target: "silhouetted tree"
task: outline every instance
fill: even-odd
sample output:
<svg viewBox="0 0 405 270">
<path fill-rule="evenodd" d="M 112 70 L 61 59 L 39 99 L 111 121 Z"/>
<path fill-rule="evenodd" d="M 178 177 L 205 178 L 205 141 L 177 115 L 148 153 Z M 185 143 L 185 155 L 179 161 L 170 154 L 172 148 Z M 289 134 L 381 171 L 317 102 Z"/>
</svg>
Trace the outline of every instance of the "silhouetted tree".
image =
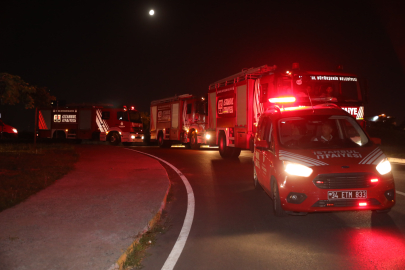
<svg viewBox="0 0 405 270">
<path fill-rule="evenodd" d="M 44 87 L 38 87 L 32 86 L 27 83 L 19 76 L 14 75 L 6 73 L 0 73 L 0 104 L 9 105 L 15 105 L 21 103 L 23 103 L 26 109 L 31 109 L 40 106 L 50 106 L 51 100 L 55 100 L 55 97 L 50 94 L 48 89 Z"/>
</svg>

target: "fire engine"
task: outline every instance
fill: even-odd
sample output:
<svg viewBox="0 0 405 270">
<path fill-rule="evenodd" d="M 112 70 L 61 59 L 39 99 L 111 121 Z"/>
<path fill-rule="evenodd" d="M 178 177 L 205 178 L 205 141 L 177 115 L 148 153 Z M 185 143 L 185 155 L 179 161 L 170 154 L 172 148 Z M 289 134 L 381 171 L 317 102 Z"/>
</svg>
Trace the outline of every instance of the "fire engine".
<svg viewBox="0 0 405 270">
<path fill-rule="evenodd" d="M 277 70 L 276 66 L 265 65 L 255 68 L 251 68 L 217 81 L 209 85 L 206 106 L 202 106 L 205 110 L 193 111 L 199 107 L 194 105 L 188 112 L 186 107 L 199 99 L 190 95 L 185 95 L 161 100 L 153 101 L 151 105 L 151 131 L 156 132 L 151 136 L 160 141 L 160 146 L 169 146 L 171 141 L 179 141 L 183 143 L 189 143 L 197 149 L 200 144 L 218 145 L 220 155 L 225 158 L 238 157 L 242 149 L 250 149 L 253 153 L 253 144 L 259 117 L 269 107 L 275 102 L 289 101 L 289 106 L 306 106 L 329 103 L 337 105 L 352 115 L 364 128 L 364 105 L 366 94 L 366 89 L 355 74 L 343 72 L 340 68 L 339 72 L 307 71 L 300 70 L 298 63 L 294 63 L 291 71 L 282 72 Z M 198 116 L 197 122 L 191 115 Z"/>
<path fill-rule="evenodd" d="M 151 141 L 157 141 L 160 147 L 169 147 L 173 144 L 177 143 L 181 143 L 193 149 L 198 149 L 201 143 L 201 139 L 197 139 L 199 133 L 204 133 L 206 124 L 207 106 L 206 98 L 198 98 L 189 94 L 183 94 L 185 95 L 176 96 L 158 100 L 152 101 L 150 111 L 150 129 Z"/>
<path fill-rule="evenodd" d="M 307 106 L 328 103 L 336 104 L 348 112 L 360 122 L 364 124 L 364 104 L 366 93 L 366 89 L 354 73 L 346 73 L 341 70 L 337 72 L 313 71 L 301 71 L 298 63 L 294 63 L 291 71 L 281 72 L 277 71 L 277 67 L 265 65 L 255 68 L 248 69 L 220 80 L 209 85 L 208 95 L 209 111 L 206 132 L 212 136 L 219 146 L 219 151 L 222 157 L 237 157 L 242 149 L 249 149 L 253 152 L 253 143 L 259 116 L 275 102 L 290 101 L 289 106 Z"/>
<path fill-rule="evenodd" d="M 115 145 L 121 142 L 125 143 L 140 142 L 144 140 L 143 126 L 140 113 L 133 108 L 127 109 L 125 105 L 123 108 L 105 108 L 101 106 L 63 106 L 65 107 L 45 108 L 38 109 L 37 125 L 39 138 L 55 138 L 85 140 L 93 140 L 108 141 L 112 144 Z"/>
</svg>

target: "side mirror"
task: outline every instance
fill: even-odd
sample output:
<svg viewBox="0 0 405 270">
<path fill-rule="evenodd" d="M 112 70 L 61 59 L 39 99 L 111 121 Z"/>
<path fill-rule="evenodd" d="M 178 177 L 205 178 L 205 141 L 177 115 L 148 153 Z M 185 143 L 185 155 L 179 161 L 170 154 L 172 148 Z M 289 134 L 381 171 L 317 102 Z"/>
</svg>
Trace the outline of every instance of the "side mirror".
<svg viewBox="0 0 405 270">
<path fill-rule="evenodd" d="M 374 144 L 381 145 L 381 140 L 382 139 L 378 138 L 373 137 L 373 138 L 370 139 L 372 140 Z"/>
<path fill-rule="evenodd" d="M 260 140 L 262 141 L 257 141 L 256 144 L 256 148 L 259 150 L 265 150 L 269 149 L 269 145 L 267 141 L 265 140 Z"/>
</svg>

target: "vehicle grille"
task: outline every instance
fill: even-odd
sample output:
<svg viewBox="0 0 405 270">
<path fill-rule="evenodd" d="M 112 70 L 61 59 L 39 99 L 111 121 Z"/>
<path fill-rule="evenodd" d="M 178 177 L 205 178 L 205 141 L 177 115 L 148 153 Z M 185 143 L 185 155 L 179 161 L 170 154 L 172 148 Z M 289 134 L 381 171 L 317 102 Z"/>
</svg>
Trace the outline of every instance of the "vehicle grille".
<svg viewBox="0 0 405 270">
<path fill-rule="evenodd" d="M 314 207 L 348 207 L 359 206 L 359 202 L 367 202 L 367 206 L 374 205 L 372 206 L 379 205 L 380 205 L 380 203 L 377 199 L 373 198 L 369 199 L 350 199 L 330 200 L 320 200 L 311 206 Z"/>
<path fill-rule="evenodd" d="M 362 188 L 366 188 L 374 185 L 370 181 L 372 174 L 366 173 L 336 173 L 334 174 L 321 174 L 316 177 L 313 182 L 318 188 L 325 189 L 345 189 Z"/>
</svg>

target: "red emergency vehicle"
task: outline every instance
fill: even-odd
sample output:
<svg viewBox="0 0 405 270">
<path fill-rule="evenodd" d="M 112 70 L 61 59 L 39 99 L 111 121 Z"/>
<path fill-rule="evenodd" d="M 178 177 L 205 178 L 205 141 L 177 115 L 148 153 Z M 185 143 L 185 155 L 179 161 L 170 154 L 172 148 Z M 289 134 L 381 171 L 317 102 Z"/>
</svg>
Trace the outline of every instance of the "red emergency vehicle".
<svg viewBox="0 0 405 270">
<path fill-rule="evenodd" d="M 366 90 L 356 75 L 351 73 L 346 73 L 341 70 L 337 72 L 313 71 L 300 70 L 299 65 L 295 63 L 292 70 L 284 72 L 277 71 L 276 66 L 264 66 L 248 69 L 220 80 L 209 85 L 208 98 L 209 109 L 205 132 L 201 134 L 201 141 L 204 142 L 204 136 L 208 134 L 213 141 L 219 146 L 219 151 L 222 157 L 237 157 L 242 149 L 249 149 L 253 152 L 253 142 L 259 117 L 267 108 L 272 107 L 272 98 L 288 97 L 294 101 L 287 106 L 306 106 L 327 103 L 335 104 L 345 110 L 362 123 L 363 121 Z"/>
<path fill-rule="evenodd" d="M 0 138 L 15 138 L 18 136 L 18 132 L 17 129 L 11 126 L 6 124 L 0 118 Z"/>
<path fill-rule="evenodd" d="M 198 98 L 189 94 L 183 94 L 185 95 L 176 96 L 158 100 L 152 101 L 150 109 L 150 127 L 151 141 L 157 141 L 160 147 L 169 147 L 173 144 L 182 144 L 193 149 L 199 149 L 201 142 L 201 138 L 198 142 L 198 133 L 204 133 L 205 129 L 207 110 L 207 103 L 205 98 Z"/>
<path fill-rule="evenodd" d="M 143 126 L 140 113 L 133 108 L 129 109 L 125 108 L 106 108 L 99 106 L 63 106 L 65 107 L 44 108 L 38 109 L 38 138 L 60 138 L 67 139 L 108 141 L 112 144 L 139 142 L 143 142 L 144 138 Z"/>
<path fill-rule="evenodd" d="M 254 159 L 254 186 L 263 188 L 273 200 L 274 214 L 279 217 L 286 213 L 295 214 L 305 214 L 309 212 L 321 212 L 355 210 L 375 210 L 379 212 L 388 212 L 395 204 L 395 186 L 390 163 L 385 155 L 374 141 L 379 141 L 369 137 L 351 115 L 337 106 L 332 104 L 296 107 L 284 107 L 273 106 L 260 116 L 255 140 Z"/>
</svg>

